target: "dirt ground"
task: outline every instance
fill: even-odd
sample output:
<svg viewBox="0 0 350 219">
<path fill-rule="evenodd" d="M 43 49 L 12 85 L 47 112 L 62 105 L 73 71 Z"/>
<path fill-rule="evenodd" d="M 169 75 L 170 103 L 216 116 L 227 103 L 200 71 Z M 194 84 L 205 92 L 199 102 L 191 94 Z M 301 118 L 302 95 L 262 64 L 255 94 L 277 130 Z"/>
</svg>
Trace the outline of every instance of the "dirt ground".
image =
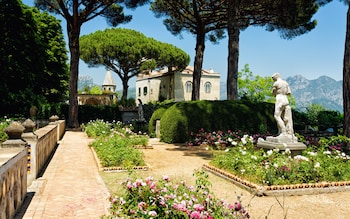
<svg viewBox="0 0 350 219">
<path fill-rule="evenodd" d="M 350 218 L 350 191 L 342 192 L 299 196 L 271 197 L 266 196 L 262 197 L 256 197 L 232 183 L 213 174 L 209 174 L 209 179 L 212 184 L 211 191 L 218 197 L 232 203 L 236 201 L 238 195 L 241 196 L 242 203 L 249 212 L 252 218 L 264 218 L 279 219 L 283 218 L 296 219 L 313 219 L 317 218 L 328 219 L 341 219 Z M 149 168 L 144 174 L 154 177 L 160 177 L 164 175 L 185 180 L 189 183 L 194 183 L 194 179 L 193 174 L 196 169 L 200 169 L 202 165 L 209 162 L 212 157 L 211 152 L 199 147 L 187 147 L 183 145 L 162 144 L 156 139 L 151 139 L 149 144 L 153 146 L 153 149 L 143 149 L 146 162 Z"/>
</svg>

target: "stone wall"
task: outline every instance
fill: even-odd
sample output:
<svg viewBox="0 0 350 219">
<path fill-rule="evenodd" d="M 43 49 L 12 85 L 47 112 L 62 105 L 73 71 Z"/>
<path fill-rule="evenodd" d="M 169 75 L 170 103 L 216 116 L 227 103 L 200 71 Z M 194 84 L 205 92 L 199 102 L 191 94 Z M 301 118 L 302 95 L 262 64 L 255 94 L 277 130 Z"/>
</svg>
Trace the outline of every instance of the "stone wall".
<svg viewBox="0 0 350 219">
<path fill-rule="evenodd" d="M 0 148 L 1 159 L 7 159 L 7 161 L 4 161 L 0 167 L 0 218 L 13 218 L 14 216 L 21 206 L 26 196 L 27 190 L 27 148 L 21 148 L 17 147 L 15 148 Z"/>
<path fill-rule="evenodd" d="M 30 146 L 30 161 L 29 166 L 30 172 L 29 176 L 28 185 L 30 185 L 33 180 L 35 180 L 43 169 L 45 165 L 54 151 L 57 145 L 59 140 L 63 137 L 65 130 L 65 120 L 61 120 L 49 123 L 48 125 L 35 131 L 33 136 L 29 138 L 27 133 L 23 133 L 22 137 Z"/>
<path fill-rule="evenodd" d="M 23 133 L 22 135 L 22 139 L 12 140 L 14 146 L 11 148 L 11 140 L 6 146 L 8 147 L 0 147 L 0 219 L 5 218 L 13 218 L 14 216 L 21 206 L 27 193 L 27 188 L 39 175 L 53 154 L 59 141 L 63 136 L 65 132 L 65 120 L 60 120 L 58 121 L 52 122 L 48 125 L 33 132 Z M 21 147 L 18 145 L 24 145 Z"/>
</svg>

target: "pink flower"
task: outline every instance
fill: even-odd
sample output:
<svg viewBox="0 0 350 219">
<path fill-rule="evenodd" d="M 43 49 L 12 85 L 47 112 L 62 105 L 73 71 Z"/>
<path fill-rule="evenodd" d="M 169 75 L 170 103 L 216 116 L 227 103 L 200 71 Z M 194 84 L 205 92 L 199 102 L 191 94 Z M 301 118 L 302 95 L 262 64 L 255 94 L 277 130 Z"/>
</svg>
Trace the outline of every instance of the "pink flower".
<svg viewBox="0 0 350 219">
<path fill-rule="evenodd" d="M 235 202 L 234 206 L 235 204 L 235 211 L 240 211 L 241 209 L 242 208 L 240 203 L 239 202 Z"/>
<path fill-rule="evenodd" d="M 139 210 L 143 210 L 144 209 L 142 208 L 147 206 L 147 203 L 143 202 L 139 202 L 141 203 L 138 203 L 138 208 Z"/>
<path fill-rule="evenodd" d="M 149 215 L 153 217 L 157 216 L 157 212 L 155 211 L 149 211 L 148 214 Z"/>
<path fill-rule="evenodd" d="M 149 189 L 154 189 L 156 187 L 156 183 L 154 182 L 150 182 L 149 187 L 151 188 Z"/>
<path fill-rule="evenodd" d="M 127 202 L 121 197 L 119 201 L 120 205 L 123 205 Z"/>
<path fill-rule="evenodd" d="M 204 210 L 204 206 L 200 204 L 196 204 L 193 206 L 195 210 L 200 212 Z"/>
<path fill-rule="evenodd" d="M 168 175 L 163 175 L 163 180 L 167 181 L 168 183 L 170 179 Z"/>
<path fill-rule="evenodd" d="M 149 184 L 154 181 L 153 177 L 150 177 L 150 176 L 146 178 L 146 183 Z"/>
<path fill-rule="evenodd" d="M 131 182 L 129 181 L 128 180 L 126 187 L 129 189 L 131 189 L 133 186 Z"/>
</svg>

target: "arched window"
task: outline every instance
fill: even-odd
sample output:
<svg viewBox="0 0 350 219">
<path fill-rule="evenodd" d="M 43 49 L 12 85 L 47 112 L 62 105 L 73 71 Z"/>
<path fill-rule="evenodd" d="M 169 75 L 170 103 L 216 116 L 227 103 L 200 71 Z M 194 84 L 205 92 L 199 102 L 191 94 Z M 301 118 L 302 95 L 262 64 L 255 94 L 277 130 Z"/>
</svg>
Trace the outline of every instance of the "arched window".
<svg viewBox="0 0 350 219">
<path fill-rule="evenodd" d="M 211 91 L 211 83 L 210 82 L 206 82 L 204 86 L 205 86 L 205 93 L 210 93 Z"/>
<path fill-rule="evenodd" d="M 187 93 L 191 93 L 192 91 L 192 82 L 191 81 L 187 81 L 185 84 L 186 91 Z"/>
</svg>

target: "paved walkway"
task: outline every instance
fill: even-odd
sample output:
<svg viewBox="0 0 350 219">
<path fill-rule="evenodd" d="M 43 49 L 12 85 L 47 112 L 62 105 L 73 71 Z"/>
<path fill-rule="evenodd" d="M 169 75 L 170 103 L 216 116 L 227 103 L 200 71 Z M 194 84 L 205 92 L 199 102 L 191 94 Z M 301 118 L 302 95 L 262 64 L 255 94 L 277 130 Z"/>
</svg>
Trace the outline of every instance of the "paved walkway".
<svg viewBox="0 0 350 219">
<path fill-rule="evenodd" d="M 88 146 L 89 140 L 83 132 L 77 132 L 67 131 L 64 136 L 42 177 L 38 178 L 29 189 L 28 197 L 24 204 L 23 208 L 16 218 L 80 218 L 100 218 L 100 216 L 108 213 L 109 199 L 109 193 L 105 185 L 98 172 L 98 169 L 91 150 Z"/>
</svg>

